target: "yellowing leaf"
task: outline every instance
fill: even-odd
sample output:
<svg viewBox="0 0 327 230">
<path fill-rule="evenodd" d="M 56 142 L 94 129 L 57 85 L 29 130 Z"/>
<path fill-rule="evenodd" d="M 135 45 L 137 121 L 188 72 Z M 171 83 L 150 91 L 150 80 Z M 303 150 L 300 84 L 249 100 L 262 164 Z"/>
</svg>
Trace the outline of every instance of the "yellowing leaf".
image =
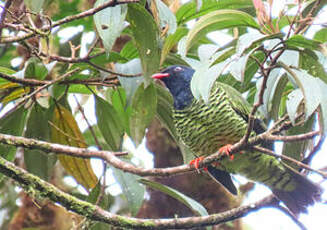
<svg viewBox="0 0 327 230">
<path fill-rule="evenodd" d="M 21 85 L 17 83 L 7 82 L 3 82 L 5 83 L 1 83 L 0 88 L 1 89 L 5 89 L 17 87 L 21 86 Z"/>
<path fill-rule="evenodd" d="M 87 147 L 81 132 L 73 116 L 69 110 L 59 105 L 54 109 L 54 113 L 52 121 L 53 125 L 51 129 L 51 141 L 56 143 L 83 148 Z M 90 159 L 86 159 L 64 155 L 59 154 L 58 158 L 60 162 L 67 172 L 75 178 L 77 182 L 83 185 L 87 189 L 93 188 L 97 183 L 97 178 L 93 171 L 90 163 Z"/>
<path fill-rule="evenodd" d="M 29 93 L 30 89 L 28 88 L 18 88 L 16 89 L 8 95 L 1 100 L 1 103 L 5 103 L 4 104 L 17 99 L 28 93 Z"/>
</svg>

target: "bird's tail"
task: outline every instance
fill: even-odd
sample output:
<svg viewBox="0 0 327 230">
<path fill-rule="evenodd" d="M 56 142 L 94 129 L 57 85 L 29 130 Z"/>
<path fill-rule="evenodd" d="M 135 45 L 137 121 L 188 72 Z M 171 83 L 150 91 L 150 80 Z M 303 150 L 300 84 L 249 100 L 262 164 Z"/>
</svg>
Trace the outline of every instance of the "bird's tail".
<svg viewBox="0 0 327 230">
<path fill-rule="evenodd" d="M 295 216 L 298 216 L 299 213 L 306 213 L 308 206 L 313 204 L 321 199 L 322 190 L 320 186 L 314 183 L 308 179 L 303 175 L 286 165 L 284 165 L 287 173 L 291 175 L 291 181 L 289 183 L 295 184 L 295 189 L 289 191 L 282 189 L 272 188 L 273 193 L 282 201 Z"/>
</svg>

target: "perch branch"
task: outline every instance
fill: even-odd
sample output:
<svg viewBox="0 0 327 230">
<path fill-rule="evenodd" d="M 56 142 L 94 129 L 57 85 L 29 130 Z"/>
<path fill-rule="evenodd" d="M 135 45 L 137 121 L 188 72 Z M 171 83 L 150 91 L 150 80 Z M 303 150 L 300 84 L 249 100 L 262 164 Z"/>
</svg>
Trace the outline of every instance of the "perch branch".
<svg viewBox="0 0 327 230">
<path fill-rule="evenodd" d="M 114 214 L 104 210 L 97 206 L 81 200 L 62 191 L 50 183 L 46 182 L 22 169 L 16 166 L 12 163 L 0 157 L 0 172 L 8 177 L 13 179 L 29 194 L 34 194 L 41 198 L 50 199 L 53 203 L 58 203 L 67 209 L 86 217 L 92 220 L 107 223 L 116 226 L 135 229 L 181 229 L 205 226 L 218 224 L 237 219 L 242 217 L 253 211 L 257 210 L 263 207 L 272 206 L 278 202 L 272 195 L 254 203 L 229 210 L 221 213 L 198 217 L 175 218 L 155 219 L 145 219 L 129 217 Z"/>
</svg>

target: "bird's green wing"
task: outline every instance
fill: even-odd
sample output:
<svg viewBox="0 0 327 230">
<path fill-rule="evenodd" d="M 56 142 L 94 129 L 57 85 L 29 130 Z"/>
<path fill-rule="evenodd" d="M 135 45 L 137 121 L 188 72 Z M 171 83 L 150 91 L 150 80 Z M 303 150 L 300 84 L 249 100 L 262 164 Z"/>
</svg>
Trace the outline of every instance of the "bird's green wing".
<svg viewBox="0 0 327 230">
<path fill-rule="evenodd" d="M 242 96 L 237 90 L 230 86 L 226 84 L 219 82 L 220 87 L 224 90 L 227 95 L 229 103 L 235 112 L 244 119 L 244 121 L 248 122 L 249 115 L 251 112 L 252 107 L 251 106 Z M 256 134 L 259 134 L 265 132 L 267 128 L 263 121 L 262 120 L 261 116 L 257 113 L 254 122 L 253 129 Z M 263 147 L 266 147 L 270 149 L 272 148 L 272 143 L 268 142 L 270 143 L 264 143 Z"/>
<path fill-rule="evenodd" d="M 230 103 L 235 112 L 245 120 L 247 121 L 248 119 L 248 115 L 249 115 L 251 111 L 251 107 L 250 105 L 242 96 L 237 90 L 230 86 L 226 84 L 219 82 L 219 86 L 224 90 L 228 97 Z"/>
</svg>

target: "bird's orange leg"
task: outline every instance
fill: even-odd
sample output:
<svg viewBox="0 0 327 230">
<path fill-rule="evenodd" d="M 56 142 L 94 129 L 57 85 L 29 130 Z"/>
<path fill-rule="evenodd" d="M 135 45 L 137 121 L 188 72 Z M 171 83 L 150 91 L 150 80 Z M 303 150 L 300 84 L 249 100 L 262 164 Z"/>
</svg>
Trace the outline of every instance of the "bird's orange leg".
<svg viewBox="0 0 327 230">
<path fill-rule="evenodd" d="M 191 166 L 195 166 L 194 167 L 198 172 L 199 173 L 200 173 L 199 168 L 199 164 L 202 160 L 203 162 L 204 156 L 202 156 L 197 158 L 196 158 L 190 161 L 189 165 Z M 207 167 L 202 168 L 205 170 L 203 171 L 208 171 L 207 168 Z"/>
<path fill-rule="evenodd" d="M 234 155 L 230 153 L 232 152 L 231 151 L 232 145 L 230 144 L 228 144 L 220 148 L 218 149 L 220 150 L 218 150 L 220 154 L 225 155 L 226 155 L 232 160 L 234 159 Z"/>
</svg>

